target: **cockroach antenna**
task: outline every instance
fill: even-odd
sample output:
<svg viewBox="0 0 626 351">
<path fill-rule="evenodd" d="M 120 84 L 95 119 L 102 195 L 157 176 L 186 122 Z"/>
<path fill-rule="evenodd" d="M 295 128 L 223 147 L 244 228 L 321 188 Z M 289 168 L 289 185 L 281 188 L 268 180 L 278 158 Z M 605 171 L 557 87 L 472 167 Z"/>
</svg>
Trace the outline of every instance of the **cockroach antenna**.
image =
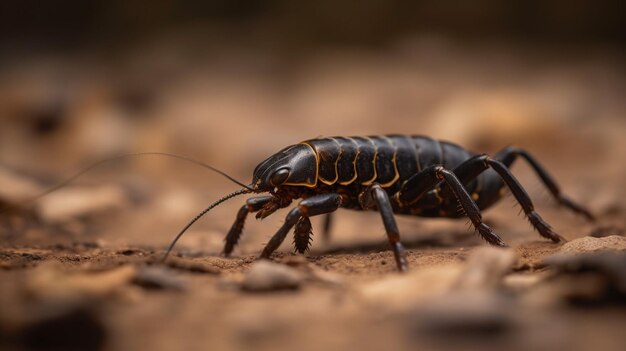
<svg viewBox="0 0 626 351">
<path fill-rule="evenodd" d="M 128 158 L 143 156 L 163 156 L 186 161 L 210 170 L 223 176 L 234 183 L 252 192 L 254 190 L 249 186 L 239 181 L 222 171 L 212 166 L 200 161 L 184 156 L 163 152 L 144 152 L 142 153 L 132 153 L 120 155 L 109 158 L 103 159 L 92 164 L 83 169 L 72 176 L 48 189 L 32 198 L 24 202 L 21 206 L 25 207 L 31 204 L 45 196 L 66 186 L 74 181 L 86 173 L 104 164 Z M 0 212 L 4 210 L 3 208 Z"/>
<path fill-rule="evenodd" d="M 171 243 L 161 261 L 161 262 L 165 262 L 171 251 L 177 242 L 188 229 L 197 221 L 207 213 L 215 207 L 219 205 L 227 200 L 240 195 L 250 193 L 252 192 L 251 188 L 247 187 L 229 194 L 214 202 L 201 212 L 186 225 L 178 234 Z"/>
</svg>

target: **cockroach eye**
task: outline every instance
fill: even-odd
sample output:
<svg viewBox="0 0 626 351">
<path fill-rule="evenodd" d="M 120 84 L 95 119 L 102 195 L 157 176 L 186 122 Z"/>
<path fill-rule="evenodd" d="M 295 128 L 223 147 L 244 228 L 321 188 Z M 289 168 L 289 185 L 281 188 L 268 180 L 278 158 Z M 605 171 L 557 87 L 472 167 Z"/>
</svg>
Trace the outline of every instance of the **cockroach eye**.
<svg viewBox="0 0 626 351">
<path fill-rule="evenodd" d="M 282 168 L 273 173 L 270 179 L 270 183 L 275 186 L 278 186 L 284 183 L 287 179 L 290 173 L 289 169 L 285 168 Z"/>
</svg>

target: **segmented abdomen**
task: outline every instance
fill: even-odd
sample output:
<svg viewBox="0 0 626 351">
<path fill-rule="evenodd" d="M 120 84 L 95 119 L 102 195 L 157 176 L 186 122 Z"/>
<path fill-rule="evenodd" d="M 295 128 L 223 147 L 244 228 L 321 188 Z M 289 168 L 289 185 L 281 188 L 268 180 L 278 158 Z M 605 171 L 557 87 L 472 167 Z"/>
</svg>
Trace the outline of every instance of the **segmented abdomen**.
<svg viewBox="0 0 626 351">
<path fill-rule="evenodd" d="M 452 169 L 473 155 L 458 145 L 422 136 L 388 135 L 386 136 L 351 137 L 336 137 L 310 140 L 303 142 L 312 146 L 318 157 L 318 181 L 324 184 L 346 186 L 356 184 L 366 186 L 375 182 L 386 188 L 397 187 L 410 177 L 426 167 L 433 165 L 441 165 L 448 169 Z"/>
</svg>

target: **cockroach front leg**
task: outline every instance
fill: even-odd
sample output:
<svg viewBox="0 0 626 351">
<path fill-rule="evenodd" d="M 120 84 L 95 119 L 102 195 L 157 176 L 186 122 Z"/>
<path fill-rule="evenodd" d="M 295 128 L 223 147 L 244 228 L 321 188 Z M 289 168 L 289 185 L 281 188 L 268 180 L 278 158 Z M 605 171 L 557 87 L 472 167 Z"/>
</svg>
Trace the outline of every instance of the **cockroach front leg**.
<svg viewBox="0 0 626 351">
<path fill-rule="evenodd" d="M 307 217 L 301 217 L 298 221 L 295 226 L 294 233 L 294 248 L 296 252 L 303 254 L 309 250 L 310 244 L 312 240 L 312 225 L 310 219 Z"/>
<path fill-rule="evenodd" d="M 248 213 L 252 213 L 257 212 L 264 208 L 274 197 L 270 195 L 255 197 L 248 199 L 238 212 L 235 220 L 225 239 L 225 245 L 222 253 L 227 257 L 231 254 L 235 246 L 239 241 Z"/>
</svg>

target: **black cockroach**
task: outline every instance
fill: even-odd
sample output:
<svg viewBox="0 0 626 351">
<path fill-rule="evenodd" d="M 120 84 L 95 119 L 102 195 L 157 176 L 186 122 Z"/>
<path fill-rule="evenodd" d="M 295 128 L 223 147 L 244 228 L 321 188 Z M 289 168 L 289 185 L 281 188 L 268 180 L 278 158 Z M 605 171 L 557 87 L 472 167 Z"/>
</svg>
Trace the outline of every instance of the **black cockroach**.
<svg viewBox="0 0 626 351">
<path fill-rule="evenodd" d="M 240 238 L 247 215 L 254 212 L 260 220 L 280 209 L 288 206 L 296 199 L 304 199 L 287 214 L 285 222 L 265 246 L 260 256 L 267 259 L 279 247 L 291 229 L 295 227 L 294 243 L 297 251 L 303 254 L 308 248 L 311 237 L 311 216 L 329 214 L 340 208 L 379 211 L 399 270 L 404 271 L 409 267 L 393 213 L 429 217 L 442 217 L 455 218 L 467 216 L 478 233 L 491 245 L 505 246 L 504 242 L 482 219 L 480 211 L 489 207 L 501 198 L 505 186 L 509 188 L 530 222 L 540 235 L 557 243 L 566 240 L 553 230 L 537 213 L 527 193 L 508 168 L 519 157 L 525 159 L 539 176 L 550 192 L 560 204 L 592 221 L 591 213 L 562 194 L 556 183 L 544 168 L 527 151 L 509 146 L 491 157 L 485 154 L 474 154 L 455 144 L 422 136 L 388 135 L 383 136 L 321 138 L 309 140 L 287 147 L 260 163 L 254 170 L 252 183 L 248 185 L 235 181 L 244 188 L 220 199 L 204 210 L 185 226 L 172 242 L 164 256 L 165 260 L 177 241 L 189 227 L 214 207 L 235 196 L 251 193 L 270 193 L 248 199 L 238 212 L 236 219 L 225 239 L 224 254 L 229 257 Z"/>
</svg>

